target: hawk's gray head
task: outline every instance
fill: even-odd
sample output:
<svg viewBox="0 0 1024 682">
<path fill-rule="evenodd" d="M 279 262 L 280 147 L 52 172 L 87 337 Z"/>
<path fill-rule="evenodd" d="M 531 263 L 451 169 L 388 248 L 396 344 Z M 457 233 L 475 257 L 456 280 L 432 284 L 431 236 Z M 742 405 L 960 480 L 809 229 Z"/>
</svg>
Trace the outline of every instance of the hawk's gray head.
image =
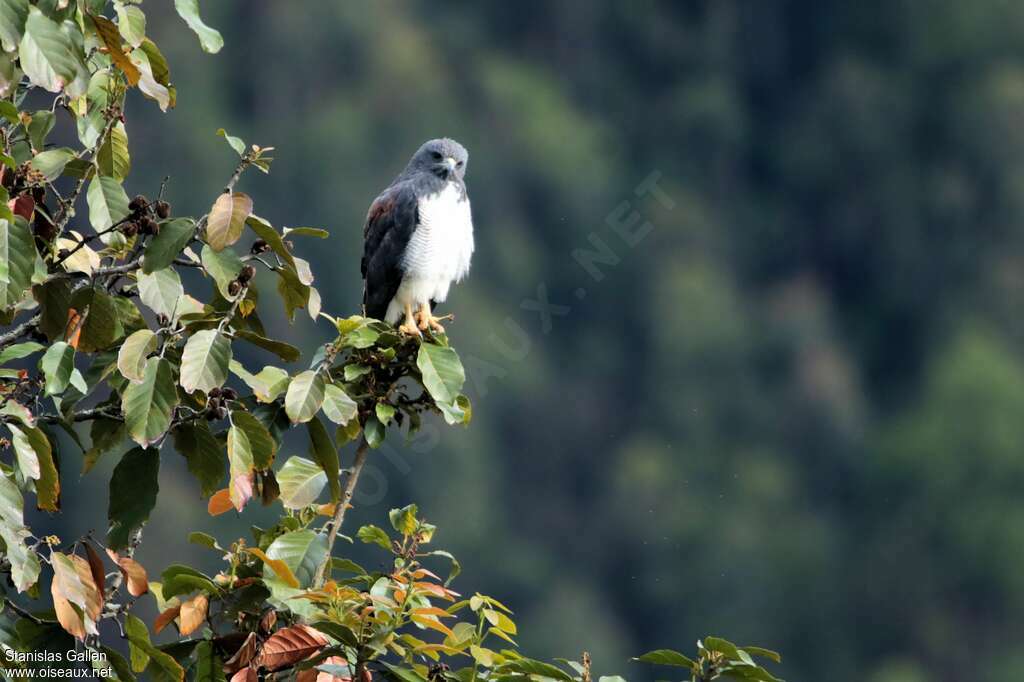
<svg viewBox="0 0 1024 682">
<path fill-rule="evenodd" d="M 414 154 L 407 167 L 407 171 L 429 173 L 445 180 L 452 179 L 463 180 L 468 160 L 468 152 L 460 143 L 449 138 L 440 138 L 426 141 Z"/>
</svg>

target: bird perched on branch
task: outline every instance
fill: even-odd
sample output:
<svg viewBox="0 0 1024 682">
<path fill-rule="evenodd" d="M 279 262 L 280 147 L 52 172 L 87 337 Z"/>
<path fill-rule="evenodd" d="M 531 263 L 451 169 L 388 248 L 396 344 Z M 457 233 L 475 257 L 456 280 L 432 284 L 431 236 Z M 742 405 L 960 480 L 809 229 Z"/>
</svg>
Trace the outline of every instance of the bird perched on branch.
<svg viewBox="0 0 1024 682">
<path fill-rule="evenodd" d="M 364 230 L 364 249 L 361 267 L 364 283 L 363 314 L 394 324 L 401 321 L 400 329 L 403 333 L 418 335 L 425 330 L 444 331 L 440 321 L 452 316 L 434 317 L 433 306 L 446 300 L 451 284 L 464 278 L 469 270 L 474 244 L 471 210 L 464 179 L 468 157 L 466 149 L 454 140 L 444 138 L 427 141 L 417 150 L 406 167 L 370 206 Z"/>
</svg>

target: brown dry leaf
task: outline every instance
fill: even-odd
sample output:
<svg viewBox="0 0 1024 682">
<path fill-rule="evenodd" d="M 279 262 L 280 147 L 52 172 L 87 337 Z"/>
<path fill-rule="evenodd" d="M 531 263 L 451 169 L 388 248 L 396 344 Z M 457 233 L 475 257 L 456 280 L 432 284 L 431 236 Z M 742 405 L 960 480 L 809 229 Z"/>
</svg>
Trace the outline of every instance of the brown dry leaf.
<svg viewBox="0 0 1024 682">
<path fill-rule="evenodd" d="M 180 604 L 176 604 L 162 612 L 156 619 L 154 622 L 154 633 L 159 634 L 164 628 L 178 617 L 182 608 Z"/>
<path fill-rule="evenodd" d="M 253 668 L 247 667 L 238 671 L 231 677 L 230 682 L 258 682 L 259 678 L 257 671 Z"/>
<path fill-rule="evenodd" d="M 126 581 L 128 590 L 132 596 L 137 597 L 147 593 L 149 589 L 148 584 L 148 576 L 146 571 L 143 566 L 133 559 L 128 557 L 121 557 L 111 550 L 107 549 L 107 555 L 117 564 L 123 575 Z"/>
<path fill-rule="evenodd" d="M 83 618 L 81 614 L 63 595 L 56 579 L 51 582 L 51 592 L 54 608 L 58 621 L 63 629 L 73 636 L 80 640 L 84 640 L 86 635 L 86 630 Z"/>
<path fill-rule="evenodd" d="M 231 498 L 229 489 L 221 489 L 211 496 L 208 503 L 208 513 L 212 516 L 216 516 L 225 513 L 234 508 Z"/>
<path fill-rule="evenodd" d="M 255 661 L 256 667 L 274 671 L 291 666 L 311 656 L 319 651 L 330 643 L 324 634 L 308 626 L 300 624 L 280 630 L 269 638 L 264 644 L 260 654 Z"/>
<path fill-rule="evenodd" d="M 351 682 L 352 678 L 348 676 L 344 677 L 334 675 L 314 669 L 308 669 L 299 672 L 296 676 L 296 682 Z M 339 656 L 332 656 L 323 661 L 324 664 L 340 665 L 347 665 L 347 660 Z"/>
<path fill-rule="evenodd" d="M 206 619 L 208 606 L 208 597 L 204 594 L 200 594 L 192 599 L 185 602 L 181 605 L 180 611 L 179 630 L 181 635 L 186 636 L 191 634 L 199 628 Z"/>
<path fill-rule="evenodd" d="M 92 570 L 88 561 L 74 554 L 64 555 L 58 552 L 54 552 L 51 557 L 55 575 L 55 581 L 58 585 L 62 595 L 71 602 L 83 602 L 86 617 L 95 622 L 101 613 L 104 601 L 94 580 Z M 62 561 L 57 558 L 62 557 L 70 562 L 72 570 Z"/>
<path fill-rule="evenodd" d="M 84 542 L 85 546 L 87 558 L 93 580 L 100 594 L 101 600 L 105 600 L 105 573 L 102 560 L 99 554 L 93 548 L 89 542 Z"/>
<path fill-rule="evenodd" d="M 267 634 L 272 631 L 273 628 L 277 621 L 277 612 L 272 609 L 268 609 L 263 615 L 259 623 L 259 628 L 260 632 Z"/>
<path fill-rule="evenodd" d="M 231 657 L 224 664 L 223 669 L 226 674 L 235 673 L 240 671 L 248 666 L 255 656 L 258 646 L 258 641 L 256 633 L 250 633 L 244 641 Z"/>
<path fill-rule="evenodd" d="M 115 65 L 124 72 L 130 86 L 138 84 L 141 75 L 138 68 L 134 65 L 125 53 L 122 46 L 120 34 L 117 26 L 107 18 L 89 13 L 97 32 L 102 41 L 108 49 L 108 53 Z"/>
</svg>

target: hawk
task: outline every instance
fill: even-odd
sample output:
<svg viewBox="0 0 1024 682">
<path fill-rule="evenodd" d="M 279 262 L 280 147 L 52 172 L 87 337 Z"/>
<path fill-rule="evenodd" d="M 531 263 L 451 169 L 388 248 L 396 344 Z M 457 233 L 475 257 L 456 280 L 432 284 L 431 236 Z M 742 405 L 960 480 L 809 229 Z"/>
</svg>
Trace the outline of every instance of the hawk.
<svg viewBox="0 0 1024 682">
<path fill-rule="evenodd" d="M 472 216 L 464 178 L 469 154 L 462 145 L 451 139 L 443 138 L 428 141 L 417 150 L 405 168 L 369 207 L 364 230 L 364 249 L 361 266 L 364 283 L 363 314 L 393 324 L 401 322 L 399 329 L 404 333 L 418 335 L 425 330 L 444 331 L 440 321 L 452 316 L 434 317 L 433 306 L 446 300 L 451 284 L 467 276 L 474 247 Z"/>
</svg>

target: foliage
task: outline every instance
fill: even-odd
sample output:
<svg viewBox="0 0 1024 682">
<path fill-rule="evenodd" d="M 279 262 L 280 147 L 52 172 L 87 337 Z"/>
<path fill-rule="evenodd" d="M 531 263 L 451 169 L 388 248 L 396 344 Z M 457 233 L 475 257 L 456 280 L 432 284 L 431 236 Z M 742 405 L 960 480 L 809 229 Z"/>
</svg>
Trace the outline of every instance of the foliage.
<svg viewBox="0 0 1024 682">
<path fill-rule="evenodd" d="M 120 679 L 192 680 L 315 679 L 476 680 L 552 679 L 589 682 L 589 666 L 563 668 L 524 657 L 515 650 L 517 627 L 503 603 L 479 593 L 462 601 L 450 586 L 460 567 L 450 553 L 427 549 L 436 531 L 412 505 L 390 513 L 393 533 L 368 525 L 356 537 L 392 554 L 390 570 L 370 572 L 332 552 L 367 455 L 398 428 L 413 434 L 431 411 L 453 426 L 472 419 L 462 364 L 443 333 L 412 338 L 375 319 L 324 314 L 309 263 L 295 254 L 293 239 L 327 237 L 323 229 L 278 229 L 254 213 L 254 199 L 234 189 L 248 168 L 269 172 L 273 151 L 219 131 L 240 161 L 204 216 L 176 216 L 160 185 L 153 198 L 123 188 L 131 171 L 125 110 L 134 89 L 166 111 L 178 100 L 167 61 L 146 33 L 146 16 L 138 2 L 0 0 L 0 113 L 4 117 L 0 217 L 0 319 L 9 328 L 0 335 L 0 420 L 8 433 L 0 466 L 0 535 L 12 588 L 0 634 L 10 666 L 48 667 L 53 661 L 14 654 L 75 649 L 96 654 L 82 659 Z M 277 524 L 223 547 L 211 536 L 193 532 L 189 539 L 219 552 L 227 566 L 212 577 L 184 564 L 171 564 L 156 582 L 134 557 L 158 497 L 160 460 L 169 442 L 184 456 L 212 515 L 242 510 L 254 500 L 283 508 Z M 46 512 L 59 512 L 62 480 L 77 447 L 84 471 L 129 444 L 110 477 L 106 538 L 37 537 L 24 521 L 25 496 Z M 251 344 L 289 364 L 300 359 L 297 347 L 268 337 L 260 316 L 272 290 L 290 319 L 300 310 L 334 327 L 336 338 L 319 350 L 306 370 L 289 371 L 272 363 L 252 372 L 235 359 L 236 344 Z M 196 0 L 177 0 L 175 7 L 209 53 L 220 49 L 222 37 L 202 20 Z M 284 433 L 295 427 L 307 433 L 310 456 L 278 461 Z M 155 599 L 161 614 L 150 627 L 131 611 L 144 594 Z M 127 643 L 127 656 L 99 636 L 102 623 L 112 621 Z M 723 674 L 744 668 L 746 653 L 738 649 L 729 669 L 710 653 L 705 666 Z M 26 608 L 18 595 L 38 598 L 48 580 L 53 611 Z M 156 645 L 151 637 L 173 624 L 181 638 L 170 645 Z M 73 129 L 80 147 L 52 147 L 47 141 L 54 130 L 67 139 Z M 338 448 L 354 444 L 353 465 L 342 472 Z M 446 580 L 424 563 L 448 563 Z"/>
</svg>

